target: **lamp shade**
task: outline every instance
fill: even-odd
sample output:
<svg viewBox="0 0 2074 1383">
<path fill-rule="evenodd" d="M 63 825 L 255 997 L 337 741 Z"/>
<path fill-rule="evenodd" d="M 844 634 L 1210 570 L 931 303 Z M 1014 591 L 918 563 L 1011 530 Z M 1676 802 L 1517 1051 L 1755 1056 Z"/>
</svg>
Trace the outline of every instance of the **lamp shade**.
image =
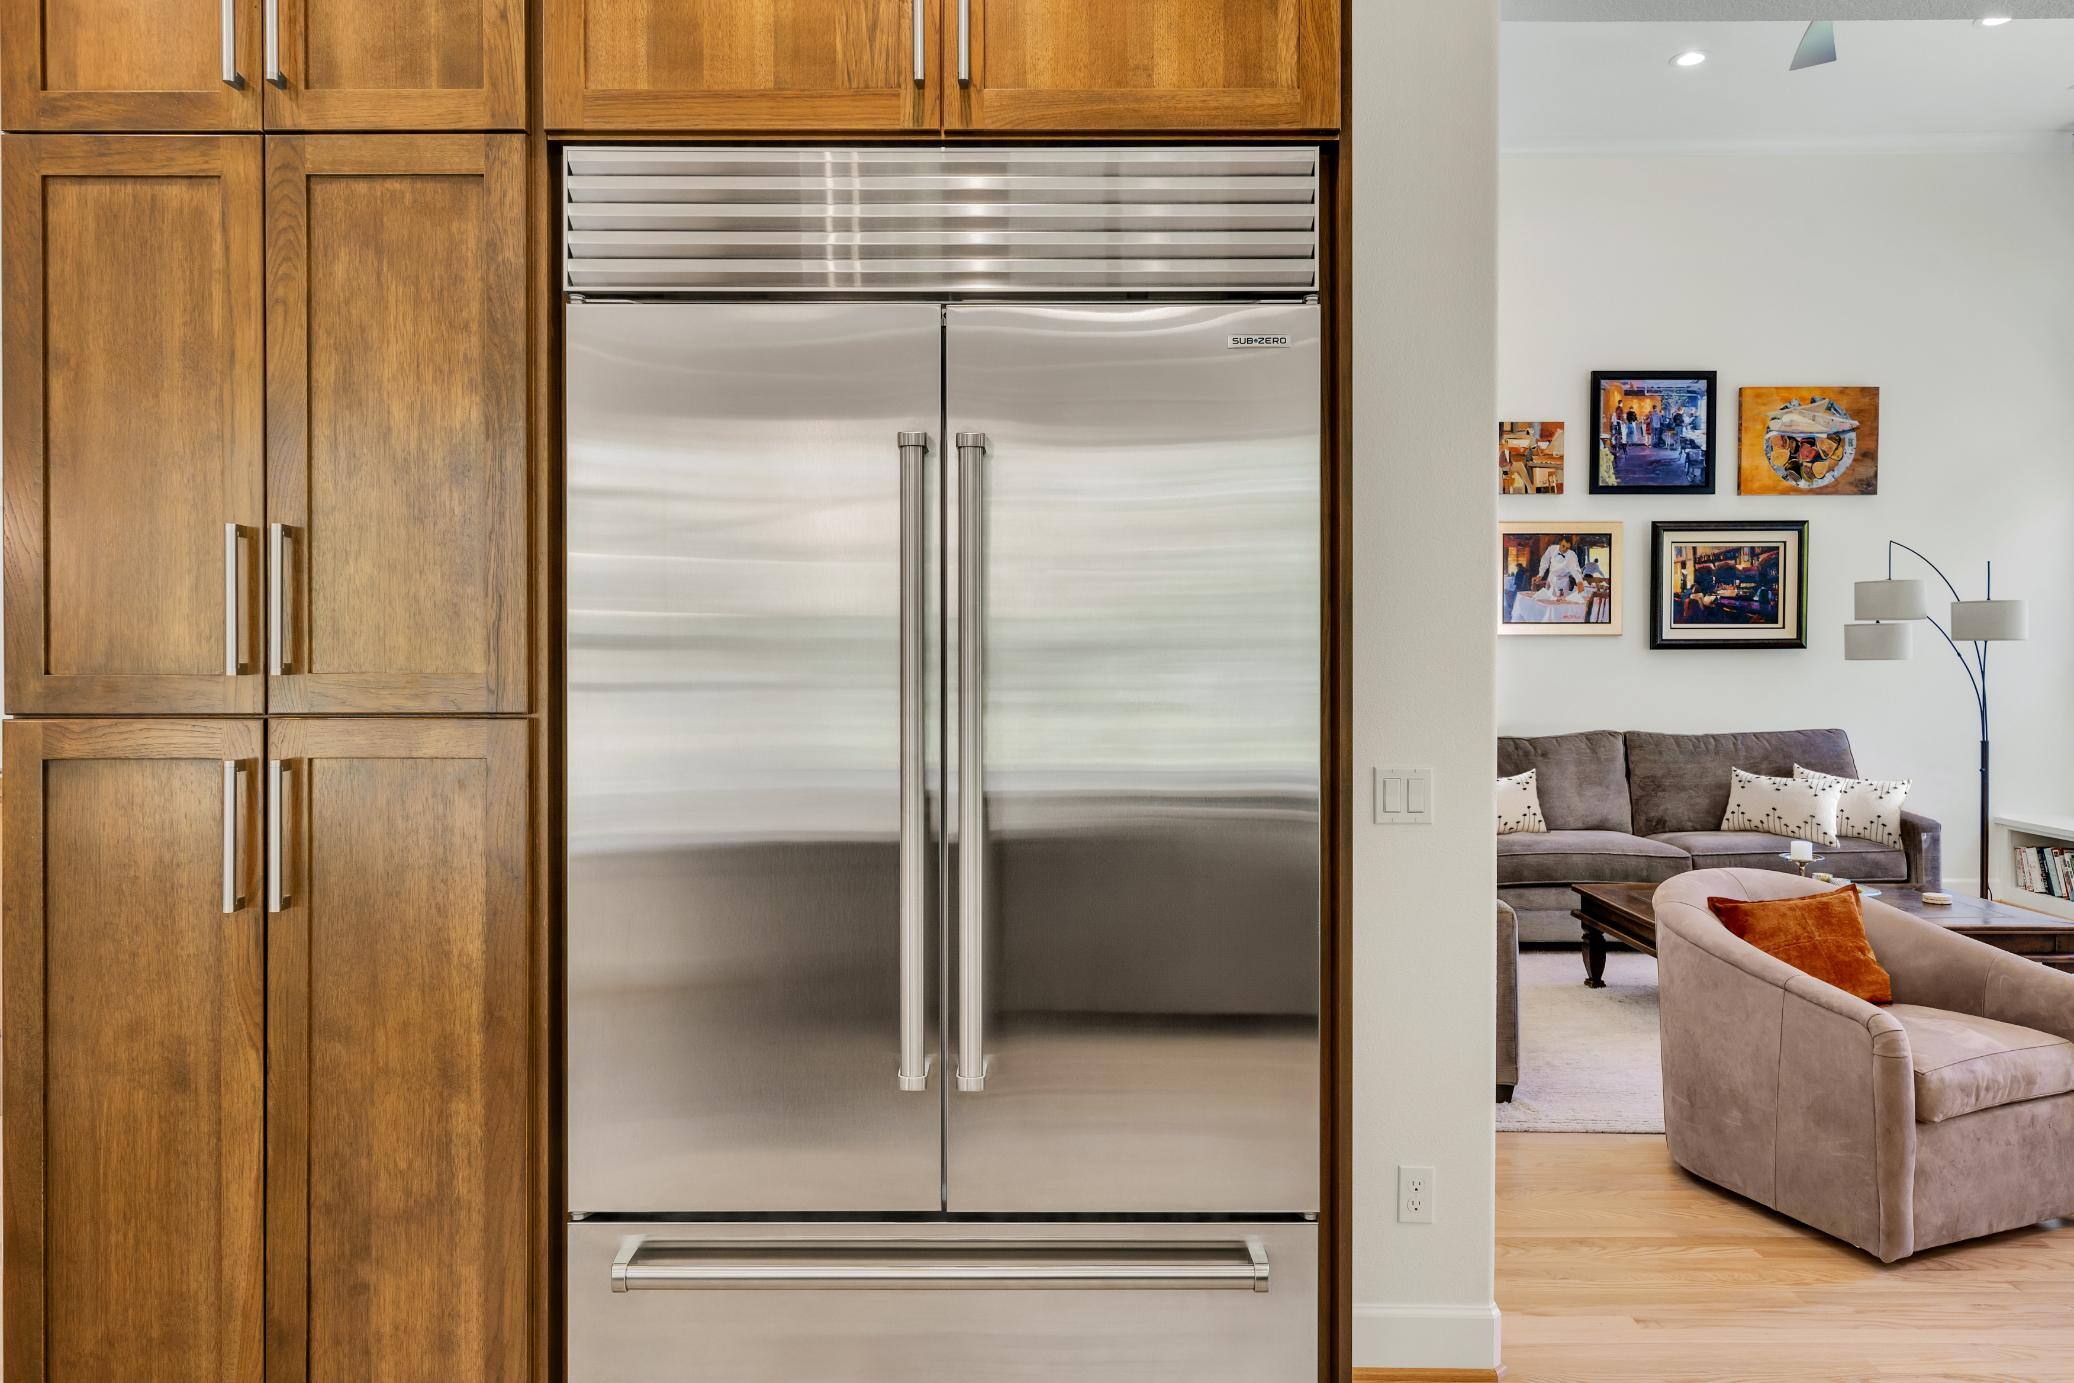
<svg viewBox="0 0 2074 1383">
<path fill-rule="evenodd" d="M 1861 620 L 1913 620 L 1926 618 L 1928 612 L 1924 584 L 1920 580 L 1889 580 L 1855 582 L 1854 618 Z"/>
<path fill-rule="evenodd" d="M 2028 606 L 2024 600 L 1955 601 L 1951 608 L 1951 635 L 1959 642 L 1993 641 L 2020 641 L 2028 639 Z"/>
<path fill-rule="evenodd" d="M 1907 660 L 1913 655 L 1913 625 L 1903 622 L 1855 623 L 1845 625 L 1845 658 L 1851 661 Z"/>
</svg>

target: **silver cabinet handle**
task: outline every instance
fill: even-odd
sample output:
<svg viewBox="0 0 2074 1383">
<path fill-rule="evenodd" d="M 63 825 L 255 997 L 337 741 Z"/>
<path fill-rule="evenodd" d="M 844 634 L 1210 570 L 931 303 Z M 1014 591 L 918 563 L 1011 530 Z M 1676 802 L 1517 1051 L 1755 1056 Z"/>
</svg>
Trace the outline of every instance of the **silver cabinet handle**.
<svg viewBox="0 0 2074 1383">
<path fill-rule="evenodd" d="M 986 823 L 984 804 L 983 721 L 984 629 L 984 462 L 989 443 L 986 433 L 957 433 L 959 460 L 959 658 L 959 1040 L 957 1082 L 959 1091 L 984 1091 L 987 1068 L 985 1049 L 985 981 L 984 926 Z"/>
<path fill-rule="evenodd" d="M 972 78 L 970 31 L 970 0 L 958 0 L 958 80 L 961 85 L 969 85 Z"/>
<path fill-rule="evenodd" d="M 268 912 L 277 914 L 283 911 L 292 897 L 285 879 L 284 819 L 286 810 L 285 788 L 289 769 L 287 761 L 272 758 L 268 763 L 267 818 L 267 838 Z"/>
<path fill-rule="evenodd" d="M 925 57 L 926 53 L 925 18 L 928 0 L 910 0 L 912 24 L 913 80 L 916 85 L 923 85 L 926 81 Z"/>
<path fill-rule="evenodd" d="M 223 776 L 222 877 L 222 911 L 226 914 L 236 913 L 245 907 L 246 899 L 241 887 L 245 876 L 242 867 L 243 819 L 240 786 L 248 766 L 243 760 L 226 760 L 222 762 Z"/>
<path fill-rule="evenodd" d="M 1146 1243 L 1123 1240 L 1068 1242 L 1037 1240 L 670 1240 L 637 1235 L 624 1240 L 610 1270 L 613 1292 L 667 1289 L 866 1288 L 884 1286 L 961 1289 L 1148 1290 L 1224 1289 L 1269 1292 L 1271 1275 L 1265 1247 L 1260 1238 Z"/>
<path fill-rule="evenodd" d="M 222 0 L 220 17 L 221 39 L 221 75 L 223 82 L 232 87 L 242 89 L 244 81 L 238 69 L 236 45 L 236 12 L 238 0 Z"/>
<path fill-rule="evenodd" d="M 224 528 L 224 675 L 237 677 L 244 671 L 243 644 L 244 624 L 242 602 L 244 586 L 240 570 L 245 529 L 236 523 L 225 523 Z"/>
<path fill-rule="evenodd" d="M 269 525 L 268 618 L 269 668 L 270 675 L 283 675 L 290 663 L 286 641 L 287 571 L 285 552 L 289 530 L 287 525 L 273 522 Z"/>
<path fill-rule="evenodd" d="M 263 13 L 264 49 L 264 75 L 266 80 L 277 87 L 286 87 L 285 78 L 281 64 L 280 23 L 280 0 L 265 0 Z"/>
<path fill-rule="evenodd" d="M 900 1060 L 897 1083 L 901 1091 L 918 1092 L 927 1090 L 929 1065 L 926 1041 L 927 892 L 925 795 L 925 600 L 924 548 L 926 529 L 924 461 L 929 445 L 927 432 L 902 432 L 896 436 L 900 457 L 900 803 L 899 930 Z"/>
</svg>

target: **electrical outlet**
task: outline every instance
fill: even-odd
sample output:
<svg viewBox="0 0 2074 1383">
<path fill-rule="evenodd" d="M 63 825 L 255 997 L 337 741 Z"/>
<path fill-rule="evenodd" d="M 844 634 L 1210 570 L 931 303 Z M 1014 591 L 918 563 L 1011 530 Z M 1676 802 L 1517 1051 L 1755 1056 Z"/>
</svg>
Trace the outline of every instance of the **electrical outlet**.
<svg viewBox="0 0 2074 1383">
<path fill-rule="evenodd" d="M 1399 1165 L 1399 1188 L 1398 1221 L 1402 1223 L 1434 1223 L 1434 1189 L 1435 1173 L 1433 1168 Z"/>
</svg>

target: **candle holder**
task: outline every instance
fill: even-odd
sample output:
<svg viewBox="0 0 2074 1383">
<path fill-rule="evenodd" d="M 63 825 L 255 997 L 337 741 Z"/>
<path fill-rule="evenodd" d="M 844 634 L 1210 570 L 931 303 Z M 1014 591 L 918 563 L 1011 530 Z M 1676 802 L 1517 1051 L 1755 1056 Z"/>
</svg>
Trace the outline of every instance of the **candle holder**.
<svg viewBox="0 0 2074 1383">
<path fill-rule="evenodd" d="M 1794 864 L 1800 877 L 1804 878 L 1808 877 L 1809 868 L 1813 865 L 1824 862 L 1826 857 L 1816 855 L 1804 860 L 1795 858 L 1789 853 L 1781 853 L 1778 857 Z"/>
</svg>

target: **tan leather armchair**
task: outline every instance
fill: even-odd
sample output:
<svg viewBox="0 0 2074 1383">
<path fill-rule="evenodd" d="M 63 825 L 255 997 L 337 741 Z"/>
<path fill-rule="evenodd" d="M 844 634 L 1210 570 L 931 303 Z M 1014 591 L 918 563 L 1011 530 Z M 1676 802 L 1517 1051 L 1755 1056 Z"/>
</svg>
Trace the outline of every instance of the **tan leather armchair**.
<svg viewBox="0 0 2074 1383">
<path fill-rule="evenodd" d="M 1656 892 L 1666 1129 L 1671 1156 L 1687 1170 L 1891 1262 L 1937 1245 L 2074 1214 L 2074 978 L 1867 899 L 1864 916 L 1869 940 L 1893 980 L 1894 1004 L 1876 1007 L 1788 966 L 1729 933 L 1705 906 L 1709 896 L 1762 899 L 1817 892 L 1830 886 L 1761 869 L 1691 871 L 1662 883 Z"/>
</svg>

